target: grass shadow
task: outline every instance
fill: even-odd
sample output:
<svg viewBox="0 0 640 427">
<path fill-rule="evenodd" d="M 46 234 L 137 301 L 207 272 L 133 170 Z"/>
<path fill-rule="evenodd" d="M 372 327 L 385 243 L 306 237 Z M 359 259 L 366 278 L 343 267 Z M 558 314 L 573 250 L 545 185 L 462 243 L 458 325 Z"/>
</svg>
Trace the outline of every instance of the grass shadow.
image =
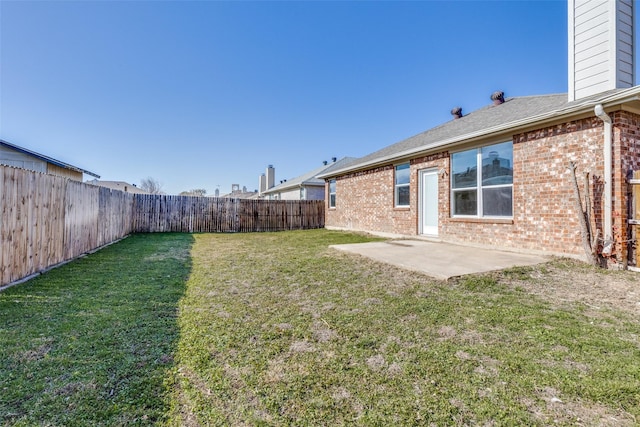
<svg viewBox="0 0 640 427">
<path fill-rule="evenodd" d="M 0 293 L 0 379 L 0 423 L 4 425 L 104 425 L 155 424 L 163 421 L 168 409 L 174 358 L 179 337 L 178 320 L 178 305 L 185 292 L 185 284 L 191 272 L 190 252 L 195 238 L 189 234 L 143 234 L 133 236 L 91 255 L 82 258 Z"/>
</svg>

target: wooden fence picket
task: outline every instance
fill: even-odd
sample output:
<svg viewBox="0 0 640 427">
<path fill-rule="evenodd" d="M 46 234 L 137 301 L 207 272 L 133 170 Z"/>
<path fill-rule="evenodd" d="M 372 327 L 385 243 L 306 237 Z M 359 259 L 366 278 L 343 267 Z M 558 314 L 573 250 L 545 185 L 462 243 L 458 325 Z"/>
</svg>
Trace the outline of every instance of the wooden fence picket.
<svg viewBox="0 0 640 427">
<path fill-rule="evenodd" d="M 240 232 L 277 231 L 308 228 L 324 228 L 324 201 L 273 201 L 263 200 L 183 196 L 161 196 L 134 194 L 132 203 L 133 209 L 132 232 Z"/>
</svg>

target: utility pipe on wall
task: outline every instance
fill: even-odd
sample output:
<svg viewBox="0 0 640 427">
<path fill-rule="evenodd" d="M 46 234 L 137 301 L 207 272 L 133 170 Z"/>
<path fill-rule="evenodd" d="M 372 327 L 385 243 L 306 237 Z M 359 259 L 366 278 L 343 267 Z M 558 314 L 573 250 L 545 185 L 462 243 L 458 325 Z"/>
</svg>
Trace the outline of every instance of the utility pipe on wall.
<svg viewBox="0 0 640 427">
<path fill-rule="evenodd" d="M 595 115 L 604 122 L 604 145 L 603 149 L 604 167 L 604 216 L 604 228 L 603 232 L 604 242 L 604 246 L 603 253 L 610 253 L 612 249 L 613 238 L 612 233 L 612 185 L 611 181 L 612 177 L 612 121 L 610 117 L 604 110 L 603 104 L 597 104 L 594 109 Z"/>
</svg>

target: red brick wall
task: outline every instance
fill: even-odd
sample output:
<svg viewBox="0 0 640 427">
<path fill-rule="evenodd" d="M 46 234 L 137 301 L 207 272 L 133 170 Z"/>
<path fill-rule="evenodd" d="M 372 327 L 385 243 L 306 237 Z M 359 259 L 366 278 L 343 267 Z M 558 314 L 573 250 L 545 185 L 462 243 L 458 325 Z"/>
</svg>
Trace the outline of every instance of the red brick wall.
<svg viewBox="0 0 640 427">
<path fill-rule="evenodd" d="M 627 224 L 630 211 L 630 197 L 631 189 L 626 180 L 632 178 L 634 171 L 640 170 L 640 116 L 624 111 L 620 111 L 610 115 L 614 125 L 613 138 L 613 153 L 612 157 L 614 166 L 612 183 L 613 191 L 613 222 L 614 236 L 616 243 L 615 252 L 620 260 L 626 260 L 628 251 L 633 251 L 633 245 L 627 242 L 633 236 Z"/>
<path fill-rule="evenodd" d="M 570 172 L 568 168 L 570 162 L 574 162 L 581 192 L 583 191 L 583 174 L 590 172 L 590 192 L 595 225 L 602 228 L 603 184 L 603 122 L 594 116 L 519 134 L 513 135 L 513 219 L 502 220 L 482 219 L 459 219 L 450 217 L 450 173 L 448 152 L 411 160 L 411 197 L 410 208 L 400 209 L 394 208 L 394 169 L 392 165 L 339 177 L 337 181 L 337 207 L 327 211 L 326 225 L 350 229 L 413 235 L 418 234 L 418 178 L 420 169 L 436 168 L 445 172 L 438 175 L 440 196 L 439 235 L 445 240 L 489 245 L 499 247 L 546 251 L 556 253 L 583 255 L 578 215 L 574 207 L 574 195 Z M 617 231 L 618 242 L 627 239 L 626 219 L 627 189 L 623 179 L 630 169 L 640 170 L 640 116 L 621 111 L 610 114 L 614 122 L 614 164 L 619 166 L 613 170 L 614 206 L 613 224 Z M 624 259 L 625 245 L 617 244 L 615 258 Z"/>
<path fill-rule="evenodd" d="M 394 165 L 381 167 L 340 177 L 336 181 L 336 208 L 327 210 L 325 224 L 329 226 L 337 226 L 350 229 L 405 234 L 411 234 L 410 229 L 406 224 L 411 221 L 411 210 L 407 208 L 394 208 Z M 413 191 L 411 196 L 413 204 Z"/>
<path fill-rule="evenodd" d="M 602 141 L 602 123 L 597 119 L 584 119 L 513 136 L 513 219 L 498 221 L 491 219 L 479 219 L 473 220 L 449 218 L 441 224 L 442 236 L 448 240 L 477 243 L 499 247 L 538 250 L 570 254 L 582 254 L 579 220 L 574 205 L 572 181 L 568 165 L 572 160 L 576 165 L 580 185 L 582 190 L 582 175 L 587 170 L 601 177 L 602 161 L 602 150 L 599 141 Z"/>
</svg>

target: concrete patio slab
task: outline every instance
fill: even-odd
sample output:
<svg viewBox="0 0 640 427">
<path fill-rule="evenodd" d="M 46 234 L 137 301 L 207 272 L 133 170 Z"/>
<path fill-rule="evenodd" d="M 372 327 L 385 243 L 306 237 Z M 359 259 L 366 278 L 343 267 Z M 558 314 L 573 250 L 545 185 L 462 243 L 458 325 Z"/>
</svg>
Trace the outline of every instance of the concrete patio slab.
<svg viewBox="0 0 640 427">
<path fill-rule="evenodd" d="M 417 240 L 389 240 L 389 241 L 352 244 L 332 245 L 331 247 L 338 250 L 358 254 L 382 262 L 394 265 L 410 270 L 417 271 L 438 279 L 446 280 L 452 277 L 498 270 L 519 266 L 534 265 L 549 261 L 550 257 L 512 252 L 478 248 L 441 242 L 433 242 Z"/>
</svg>

